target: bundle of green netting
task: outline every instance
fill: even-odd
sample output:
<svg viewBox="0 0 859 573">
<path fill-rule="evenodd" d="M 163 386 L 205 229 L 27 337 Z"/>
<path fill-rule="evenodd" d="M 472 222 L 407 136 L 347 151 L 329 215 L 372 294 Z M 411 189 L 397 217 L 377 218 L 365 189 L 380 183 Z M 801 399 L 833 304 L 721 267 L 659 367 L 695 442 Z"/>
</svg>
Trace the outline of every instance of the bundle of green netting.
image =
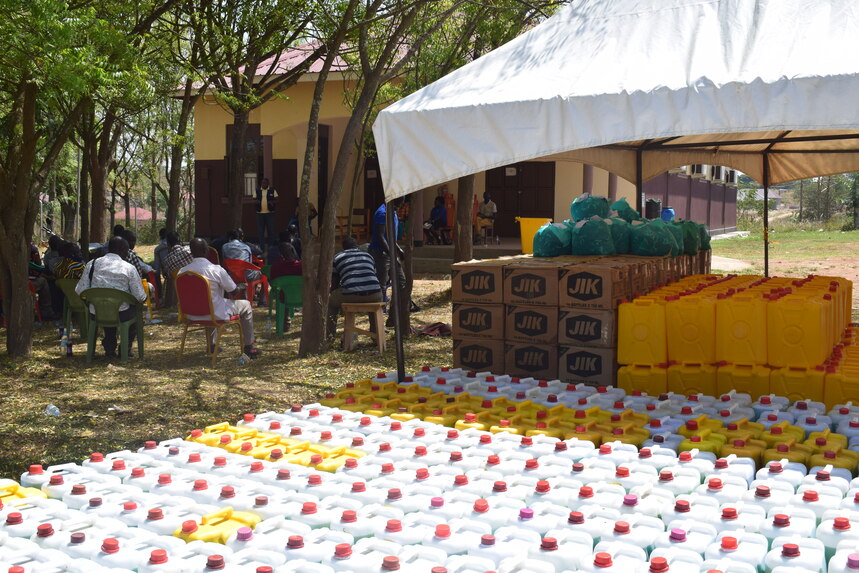
<svg viewBox="0 0 859 573">
<path fill-rule="evenodd" d="M 570 209 L 572 218 L 561 223 L 548 223 L 538 230 L 534 238 L 534 255 L 538 257 L 553 257 L 567 254 L 578 255 L 601 255 L 630 254 L 642 256 L 677 256 L 710 249 L 710 237 L 705 225 L 686 220 L 679 220 L 668 223 L 658 219 L 652 220 L 643 219 L 623 198 L 610 205 L 605 197 L 583 194 L 572 202 Z"/>
</svg>

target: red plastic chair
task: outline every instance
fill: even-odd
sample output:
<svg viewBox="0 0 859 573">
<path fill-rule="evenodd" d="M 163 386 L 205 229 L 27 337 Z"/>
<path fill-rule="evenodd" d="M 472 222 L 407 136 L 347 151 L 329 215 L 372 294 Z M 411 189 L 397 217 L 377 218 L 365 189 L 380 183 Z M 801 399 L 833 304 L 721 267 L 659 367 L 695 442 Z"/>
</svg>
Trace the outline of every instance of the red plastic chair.
<svg viewBox="0 0 859 573">
<path fill-rule="evenodd" d="M 182 358 L 187 334 L 189 330 L 204 330 L 207 334 L 207 350 L 212 356 L 212 365 L 216 364 L 218 347 L 224 331 L 230 326 L 238 326 L 240 337 L 240 344 L 244 339 L 241 324 L 237 315 L 231 316 L 229 320 L 218 320 L 215 316 L 213 307 L 212 294 L 208 280 L 197 272 L 187 271 L 178 275 L 176 279 L 176 288 L 179 304 L 179 315 L 180 321 L 184 326 L 180 349 L 180 359 Z M 210 339 L 208 335 L 213 328 L 216 332 L 215 344 L 210 347 Z M 208 316 L 208 319 L 192 320 L 187 315 L 202 316 Z"/>
<path fill-rule="evenodd" d="M 259 280 L 251 281 L 247 280 L 245 270 L 252 270 L 261 271 L 260 267 L 239 259 L 224 259 L 222 265 L 228 272 L 233 280 L 236 284 L 247 283 L 246 294 L 247 300 L 252 301 L 254 300 L 255 285 L 261 284 L 265 298 L 265 306 L 268 306 L 268 278 L 263 274 Z"/>
</svg>

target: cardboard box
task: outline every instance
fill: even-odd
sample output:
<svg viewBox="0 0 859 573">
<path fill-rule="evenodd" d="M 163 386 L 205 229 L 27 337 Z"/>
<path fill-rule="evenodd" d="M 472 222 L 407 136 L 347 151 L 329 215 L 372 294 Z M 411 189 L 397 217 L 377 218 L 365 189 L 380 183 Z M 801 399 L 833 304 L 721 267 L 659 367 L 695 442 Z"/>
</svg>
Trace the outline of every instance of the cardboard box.
<svg viewBox="0 0 859 573">
<path fill-rule="evenodd" d="M 561 309 L 558 314 L 558 344 L 563 345 L 572 345 L 609 348 L 617 347 L 617 312 L 605 310 L 573 309 Z"/>
<path fill-rule="evenodd" d="M 523 305 L 558 306 L 558 286 L 559 272 L 562 266 L 552 261 L 529 260 L 512 263 L 506 266 L 503 272 L 503 300 L 506 305 Z"/>
<path fill-rule="evenodd" d="M 600 261 L 599 263 L 590 263 L 565 267 L 560 271 L 559 292 L 559 307 L 570 308 L 612 309 L 617 308 L 618 300 L 628 296 L 629 286 L 629 277 L 628 270 L 623 265 Z"/>
<path fill-rule="evenodd" d="M 452 309 L 452 333 L 455 338 L 469 337 L 501 340 L 505 339 L 505 320 L 504 305 L 499 304 L 483 305 L 478 305 L 466 303 L 454 303 Z"/>
<path fill-rule="evenodd" d="M 453 367 L 480 372 L 491 372 L 496 374 L 505 373 L 504 352 L 504 342 L 500 340 L 487 340 L 475 338 L 453 338 Z"/>
<path fill-rule="evenodd" d="M 558 346 L 523 343 L 505 343 L 505 361 L 506 373 L 514 376 L 531 377 L 541 379 L 556 379 L 558 372 Z"/>
<path fill-rule="evenodd" d="M 452 302 L 464 302 L 482 304 L 499 304 L 503 302 L 502 271 L 508 260 L 499 259 L 498 260 L 470 261 L 453 264 L 451 269 L 452 287 Z"/>
<path fill-rule="evenodd" d="M 558 338 L 558 307 L 514 305 L 505 305 L 505 339 L 510 340 L 533 343 L 555 345 Z"/>
<path fill-rule="evenodd" d="M 559 351 L 558 378 L 569 383 L 576 383 L 583 382 L 593 386 L 610 385 L 616 386 L 616 378 L 617 366 L 615 349 L 578 346 L 560 346 Z"/>
</svg>

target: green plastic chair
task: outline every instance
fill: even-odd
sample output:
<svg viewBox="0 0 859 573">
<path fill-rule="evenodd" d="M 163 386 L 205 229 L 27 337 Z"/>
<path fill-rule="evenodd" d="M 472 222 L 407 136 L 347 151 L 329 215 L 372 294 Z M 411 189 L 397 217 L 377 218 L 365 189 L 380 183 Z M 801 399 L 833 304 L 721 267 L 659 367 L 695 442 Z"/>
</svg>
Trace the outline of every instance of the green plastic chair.
<svg viewBox="0 0 859 573">
<path fill-rule="evenodd" d="M 95 309 L 95 318 L 90 317 L 88 324 L 88 335 L 87 362 L 91 363 L 94 355 L 98 328 L 103 327 L 116 327 L 120 336 L 120 354 L 122 363 L 128 362 L 129 346 L 128 342 L 131 326 L 137 327 L 137 334 L 138 356 L 142 359 L 144 355 L 142 304 L 137 299 L 127 292 L 110 288 L 89 288 L 80 293 L 80 297 L 86 305 L 93 305 Z M 124 322 L 119 321 L 119 306 L 123 303 L 127 303 L 136 309 L 135 315 L 130 319 Z"/>
<path fill-rule="evenodd" d="M 74 290 L 80 279 L 56 279 L 56 285 L 64 293 L 63 319 L 65 334 L 71 339 L 72 325 L 73 318 L 77 321 L 80 331 L 81 337 L 88 336 L 89 318 L 89 314 L 87 306 Z"/>
<path fill-rule="evenodd" d="M 303 276 L 283 276 L 273 279 L 270 283 L 269 306 L 269 316 L 270 318 L 273 304 L 276 309 L 275 319 L 276 325 L 276 334 L 280 336 L 284 335 L 284 324 L 287 308 L 291 320 L 294 316 L 295 310 L 302 307 Z"/>
</svg>

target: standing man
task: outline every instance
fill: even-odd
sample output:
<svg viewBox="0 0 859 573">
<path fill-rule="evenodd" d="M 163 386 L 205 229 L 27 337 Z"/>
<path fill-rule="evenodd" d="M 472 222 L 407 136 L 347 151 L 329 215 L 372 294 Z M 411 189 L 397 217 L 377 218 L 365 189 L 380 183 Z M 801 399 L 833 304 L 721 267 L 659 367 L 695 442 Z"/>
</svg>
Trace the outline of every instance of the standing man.
<svg viewBox="0 0 859 573">
<path fill-rule="evenodd" d="M 399 244 L 389 245 L 387 240 L 386 223 L 386 204 L 382 203 L 373 216 L 371 240 L 369 247 L 369 252 L 373 259 L 378 280 L 384 299 L 390 274 L 392 248 L 394 251 L 393 255 L 404 259 L 404 254 Z M 406 282 L 405 275 L 402 265 L 397 265 L 397 279 L 401 293 L 405 291 Z M 393 218 L 394 224 L 394 236 L 397 237 L 398 227 L 398 219 L 395 213 Z M 394 313 L 390 312 L 385 326 L 393 326 Z M 402 202 L 401 198 L 393 201 L 394 208 L 398 208 Z"/>
<path fill-rule="evenodd" d="M 146 301 L 146 296 L 137 269 L 125 260 L 128 256 L 129 247 L 127 241 L 119 236 L 114 236 L 107 243 L 108 253 L 89 262 L 84 269 L 83 274 L 74 291 L 79 294 L 90 288 L 111 288 L 127 292 L 140 302 Z M 116 357 L 116 339 L 117 329 L 113 327 L 104 327 L 104 338 L 102 342 L 106 357 Z M 137 310 L 126 303 L 122 303 L 119 308 L 119 321 L 129 320 Z M 130 328 L 129 333 L 129 357 L 133 357 L 133 344 L 136 334 L 136 328 Z M 90 304 L 89 312 L 94 314 L 94 307 Z"/>
<path fill-rule="evenodd" d="M 483 203 L 479 204 L 475 225 L 475 229 L 477 238 L 482 237 L 484 233 L 484 229 L 493 226 L 497 213 L 497 206 L 491 199 L 490 193 L 488 191 L 483 193 Z"/>
<path fill-rule="evenodd" d="M 275 189 L 270 186 L 269 178 L 263 178 L 255 193 L 258 231 L 258 242 L 260 246 L 268 252 L 270 246 L 275 244 L 275 234 L 276 216 L 275 212 L 278 195 Z"/>
<path fill-rule="evenodd" d="M 180 269 L 179 274 L 190 271 L 200 274 L 208 280 L 211 293 L 213 310 L 217 320 L 229 320 L 231 316 L 238 315 L 241 322 L 244 353 L 253 360 L 261 354 L 255 345 L 255 339 L 252 307 L 250 301 L 244 300 L 231 300 L 224 298 L 224 294 L 230 294 L 237 290 L 237 286 L 223 267 L 212 263 L 207 259 L 208 245 L 204 239 L 198 237 L 191 240 L 190 249 L 193 259 L 190 263 Z M 208 316 L 188 316 L 193 320 L 209 320 Z M 210 351 L 214 345 L 214 341 L 209 338 Z"/>
<path fill-rule="evenodd" d="M 337 320 L 343 303 L 355 302 L 359 303 L 382 302 L 382 291 L 377 276 L 377 272 L 372 256 L 357 248 L 357 242 L 354 237 L 345 237 L 342 244 L 343 250 L 333 258 L 332 290 L 329 301 L 327 329 L 327 337 L 333 337 L 336 331 Z"/>
</svg>

